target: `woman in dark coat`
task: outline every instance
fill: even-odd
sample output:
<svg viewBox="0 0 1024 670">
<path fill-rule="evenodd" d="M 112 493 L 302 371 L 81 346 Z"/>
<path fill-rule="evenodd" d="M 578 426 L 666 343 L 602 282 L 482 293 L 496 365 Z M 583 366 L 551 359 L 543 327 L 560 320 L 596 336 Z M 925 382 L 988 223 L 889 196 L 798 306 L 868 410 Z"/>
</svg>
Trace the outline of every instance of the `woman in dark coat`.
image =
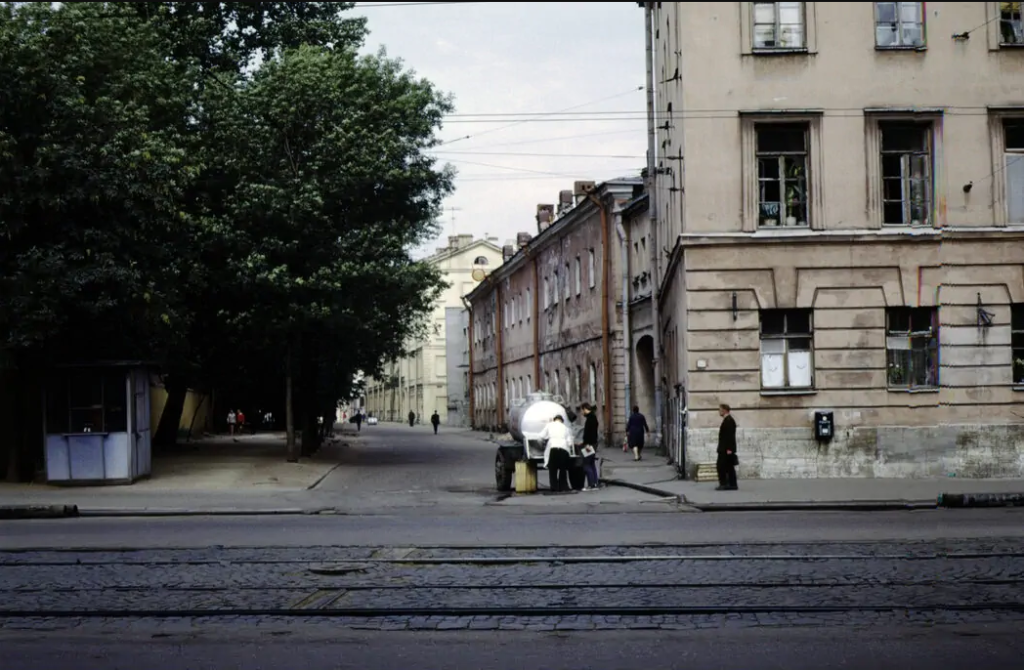
<svg viewBox="0 0 1024 670">
<path fill-rule="evenodd" d="M 628 446 L 632 448 L 635 462 L 641 460 L 641 455 L 645 440 L 645 434 L 650 432 L 649 426 L 644 415 L 640 413 L 638 406 L 633 406 L 631 415 L 628 420 L 626 428 Z"/>
</svg>

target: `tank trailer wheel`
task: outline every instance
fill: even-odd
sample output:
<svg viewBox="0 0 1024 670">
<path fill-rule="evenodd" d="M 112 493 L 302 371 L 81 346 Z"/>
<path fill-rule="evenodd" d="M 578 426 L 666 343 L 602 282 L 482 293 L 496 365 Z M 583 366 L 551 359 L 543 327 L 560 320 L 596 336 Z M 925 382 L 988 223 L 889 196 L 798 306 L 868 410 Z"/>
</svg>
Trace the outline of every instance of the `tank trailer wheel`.
<svg viewBox="0 0 1024 670">
<path fill-rule="evenodd" d="M 514 471 L 514 463 L 508 463 L 504 453 L 499 449 L 496 454 L 495 463 L 495 473 L 496 487 L 499 492 L 507 492 L 511 491 L 513 487 Z"/>
</svg>

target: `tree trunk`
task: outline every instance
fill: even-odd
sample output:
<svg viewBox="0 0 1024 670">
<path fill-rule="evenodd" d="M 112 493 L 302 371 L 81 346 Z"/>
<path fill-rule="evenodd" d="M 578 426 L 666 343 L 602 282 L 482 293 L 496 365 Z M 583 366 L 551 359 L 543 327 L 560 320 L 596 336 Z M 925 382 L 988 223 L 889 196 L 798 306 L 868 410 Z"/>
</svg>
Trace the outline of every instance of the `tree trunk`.
<svg viewBox="0 0 1024 670">
<path fill-rule="evenodd" d="M 287 461 L 293 463 L 299 461 L 299 451 L 296 441 L 294 415 L 293 400 L 292 350 L 290 343 L 286 350 L 285 373 L 285 412 L 287 439 Z"/>
<path fill-rule="evenodd" d="M 153 445 L 157 447 L 172 447 L 176 444 L 180 424 L 188 389 L 181 377 L 168 377 L 165 387 L 167 398 L 156 433 L 153 438 Z"/>
<path fill-rule="evenodd" d="M 192 435 L 196 420 L 203 405 L 207 400 L 210 394 L 204 394 L 201 399 L 195 410 L 189 427 L 187 440 L 192 440 Z"/>
<path fill-rule="evenodd" d="M 306 333 L 304 337 L 301 355 L 302 407 L 303 428 L 302 433 L 302 454 L 307 457 L 312 456 L 320 446 L 320 429 L 317 422 L 318 400 L 318 372 L 317 368 L 318 350 L 314 335 Z"/>
</svg>

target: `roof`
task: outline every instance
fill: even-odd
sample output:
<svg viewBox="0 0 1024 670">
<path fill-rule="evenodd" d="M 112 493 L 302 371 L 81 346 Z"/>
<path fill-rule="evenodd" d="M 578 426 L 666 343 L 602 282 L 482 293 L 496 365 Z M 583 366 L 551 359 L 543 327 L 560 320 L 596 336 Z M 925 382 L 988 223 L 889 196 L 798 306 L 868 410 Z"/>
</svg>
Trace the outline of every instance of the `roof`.
<svg viewBox="0 0 1024 670">
<path fill-rule="evenodd" d="M 589 214 L 596 205 L 588 198 L 583 200 L 556 219 L 544 230 L 530 240 L 529 244 L 519 249 L 512 257 L 497 268 L 471 292 L 463 297 L 470 302 L 484 295 L 496 281 L 500 281 L 515 271 L 536 248 L 545 246 L 550 241 L 557 238 L 565 229 L 582 221 L 585 214 Z M 641 177 L 621 177 L 602 182 L 595 187 L 594 192 L 605 195 L 614 187 L 633 187 L 644 183 Z"/>
<path fill-rule="evenodd" d="M 470 250 L 482 247 L 487 247 L 492 250 L 500 253 L 502 251 L 501 247 L 496 244 L 485 239 L 479 239 L 473 241 L 466 245 L 455 248 L 450 247 L 435 253 L 423 259 L 424 262 L 432 263 L 436 263 L 464 253 Z"/>
<path fill-rule="evenodd" d="M 631 216 L 647 210 L 649 206 L 649 194 L 645 193 L 622 205 L 622 216 Z"/>
</svg>

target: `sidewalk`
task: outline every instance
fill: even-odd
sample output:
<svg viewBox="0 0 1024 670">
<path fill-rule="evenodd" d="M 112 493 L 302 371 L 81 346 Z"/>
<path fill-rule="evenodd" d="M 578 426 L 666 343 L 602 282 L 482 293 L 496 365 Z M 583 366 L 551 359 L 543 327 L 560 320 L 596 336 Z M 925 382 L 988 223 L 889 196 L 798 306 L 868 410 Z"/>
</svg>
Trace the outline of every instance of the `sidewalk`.
<svg viewBox="0 0 1024 670">
<path fill-rule="evenodd" d="M 664 457 L 651 455 L 638 462 L 620 449 L 603 449 L 598 454 L 603 460 L 601 478 L 611 485 L 624 486 L 656 495 L 677 497 L 682 503 L 703 511 L 800 510 L 848 510 L 925 509 L 943 506 L 967 506 L 957 496 L 971 493 L 976 502 L 986 494 L 997 494 L 1003 505 L 1021 505 L 1024 501 L 1024 479 L 880 479 L 858 478 L 832 479 L 772 479 L 740 480 L 738 491 L 716 491 L 717 482 L 697 482 L 679 479 L 675 467 L 667 464 Z"/>
<path fill-rule="evenodd" d="M 213 436 L 180 445 L 174 453 L 154 456 L 152 476 L 130 485 L 104 486 L 59 486 L 44 484 L 0 484 L 0 510 L 24 506 L 76 506 L 81 514 L 186 514 L 201 511 L 212 514 L 295 514 L 312 512 L 310 496 L 304 494 L 322 481 L 339 464 L 338 450 L 357 437 L 345 427 L 335 433 L 313 457 L 301 459 L 297 464 L 285 462 L 285 433 L 265 433 L 241 436 L 236 440 L 228 436 Z M 16 513 L 8 510 L 8 517 Z"/>
</svg>

